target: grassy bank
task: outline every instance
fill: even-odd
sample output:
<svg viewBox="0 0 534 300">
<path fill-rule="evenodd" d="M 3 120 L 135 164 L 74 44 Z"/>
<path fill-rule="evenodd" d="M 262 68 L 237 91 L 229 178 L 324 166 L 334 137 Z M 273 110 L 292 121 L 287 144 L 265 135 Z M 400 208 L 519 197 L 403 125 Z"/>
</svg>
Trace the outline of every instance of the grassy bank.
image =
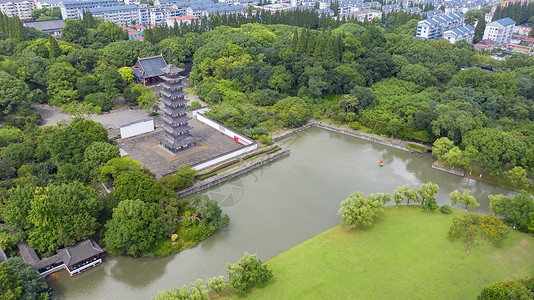
<svg viewBox="0 0 534 300">
<path fill-rule="evenodd" d="M 386 208 L 383 216 L 370 229 L 350 230 L 338 226 L 326 231 L 267 261 L 268 267 L 273 269 L 274 279 L 269 285 L 261 289 L 255 288 L 247 296 L 251 299 L 455 299 L 474 299 L 484 286 L 497 281 L 513 279 L 520 275 L 534 274 L 534 238 L 513 230 L 500 248 L 488 245 L 481 239 L 482 246 L 473 249 L 471 254 L 467 254 L 462 242 L 451 243 L 447 237 L 447 231 L 451 224 L 453 216 L 460 216 L 464 212 L 456 210 L 450 215 L 423 212 L 418 206 L 400 206 L 397 210 L 393 207 Z"/>
</svg>

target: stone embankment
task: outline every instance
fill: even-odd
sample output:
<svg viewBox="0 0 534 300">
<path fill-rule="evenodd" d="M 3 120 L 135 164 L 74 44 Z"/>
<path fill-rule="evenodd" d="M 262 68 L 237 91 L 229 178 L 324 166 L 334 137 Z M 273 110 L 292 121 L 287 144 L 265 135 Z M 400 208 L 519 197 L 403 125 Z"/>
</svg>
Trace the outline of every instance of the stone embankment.
<svg viewBox="0 0 534 300">
<path fill-rule="evenodd" d="M 312 127 L 317 127 L 347 135 L 365 140 L 390 147 L 405 151 L 417 156 L 422 156 L 425 154 L 411 149 L 407 147 L 404 141 L 393 139 L 386 138 L 349 129 L 333 125 L 327 124 L 313 120 L 311 120 L 305 125 L 301 127 L 294 129 L 288 130 L 272 135 L 272 138 L 276 141 Z"/>
<path fill-rule="evenodd" d="M 460 176 L 465 176 L 465 172 L 463 171 L 459 171 L 447 168 L 440 166 L 435 163 L 433 163 L 431 167 L 434 169 L 449 173 Z"/>
<path fill-rule="evenodd" d="M 206 189 L 214 186 L 251 171 L 261 166 L 274 161 L 282 157 L 286 156 L 290 154 L 290 149 L 282 146 L 282 149 L 278 151 L 256 159 L 248 162 L 243 162 L 242 165 L 230 169 L 214 176 L 206 179 L 197 181 L 190 187 L 178 192 L 178 197 L 181 198 L 189 195 L 198 193 Z"/>
</svg>

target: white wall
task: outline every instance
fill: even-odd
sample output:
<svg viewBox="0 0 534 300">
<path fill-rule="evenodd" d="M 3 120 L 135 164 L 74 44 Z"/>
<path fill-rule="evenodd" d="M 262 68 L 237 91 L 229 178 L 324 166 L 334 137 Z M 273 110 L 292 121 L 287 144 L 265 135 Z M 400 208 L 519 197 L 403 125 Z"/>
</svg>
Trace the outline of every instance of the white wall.
<svg viewBox="0 0 534 300">
<path fill-rule="evenodd" d="M 237 150 L 226 154 L 216 158 L 200 164 L 193 166 L 192 165 L 192 169 L 197 170 L 201 170 L 217 164 L 235 157 L 239 156 L 243 154 L 254 150 L 258 147 L 256 143 L 253 144 L 246 147 L 240 148 Z"/>
<path fill-rule="evenodd" d="M 154 131 L 154 121 L 151 117 L 150 119 L 147 119 L 134 122 L 124 125 L 120 126 L 121 138 L 124 139 L 130 137 L 135 136 Z"/>
<path fill-rule="evenodd" d="M 243 135 L 240 134 L 208 118 L 201 113 L 199 112 L 195 114 L 198 120 L 203 123 L 207 125 L 228 136 L 233 139 L 237 142 L 245 146 L 250 145 L 254 143 L 254 141 L 249 139 Z"/>
</svg>

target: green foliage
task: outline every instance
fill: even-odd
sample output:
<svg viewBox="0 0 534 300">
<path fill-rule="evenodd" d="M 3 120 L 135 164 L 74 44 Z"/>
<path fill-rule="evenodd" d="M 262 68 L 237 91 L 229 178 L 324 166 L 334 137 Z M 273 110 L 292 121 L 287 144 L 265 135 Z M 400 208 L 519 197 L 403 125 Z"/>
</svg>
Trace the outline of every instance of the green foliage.
<svg viewBox="0 0 534 300">
<path fill-rule="evenodd" d="M 295 97 L 288 97 L 277 102 L 273 107 L 273 111 L 278 114 L 282 123 L 282 126 L 297 127 L 305 123 L 308 113 L 307 107 L 305 102 L 301 98 Z"/>
<path fill-rule="evenodd" d="M 4 250 L 10 250 L 14 248 L 17 244 L 17 243 L 21 241 L 23 237 L 19 234 L 15 235 L 8 229 L 4 227 L 0 227 L 0 247 Z"/>
<path fill-rule="evenodd" d="M 465 205 L 466 212 L 468 208 L 476 208 L 480 206 L 480 205 L 476 200 L 475 196 L 470 195 L 470 190 L 465 188 L 461 194 L 458 190 L 454 190 L 454 191 L 450 193 L 451 203 L 453 205 L 460 204 Z"/>
<path fill-rule="evenodd" d="M 84 164 L 87 169 L 91 175 L 92 179 L 97 176 L 99 168 L 105 164 L 112 159 L 116 158 L 120 158 L 120 153 L 118 147 L 105 142 L 93 142 L 85 149 L 84 156 Z"/>
<path fill-rule="evenodd" d="M 503 195 L 489 195 L 490 203 L 490 211 L 505 218 L 514 224 L 514 229 L 517 227 L 522 230 L 527 230 L 531 225 L 534 220 L 534 200 L 525 190 L 522 193 L 511 198 L 509 198 Z"/>
<path fill-rule="evenodd" d="M 177 191 L 182 189 L 192 184 L 195 177 L 197 171 L 190 168 L 190 166 L 184 166 L 176 171 L 176 174 L 172 175 L 163 176 L 163 177 L 159 179 L 159 183 L 165 187 L 172 190 Z"/>
<path fill-rule="evenodd" d="M 520 299 L 531 299 L 534 295 L 534 277 L 523 278 L 517 279 L 513 281 L 509 281 L 494 283 L 485 287 L 477 298 L 479 300 L 492 300 L 501 299 L 505 300 Z"/>
<path fill-rule="evenodd" d="M 4 115 L 11 114 L 25 108 L 29 107 L 31 101 L 29 97 L 30 93 L 27 85 L 21 80 L 5 72 L 0 70 L 0 89 L 3 93 L 0 93 L 0 112 Z"/>
<path fill-rule="evenodd" d="M 219 293 L 223 291 L 229 287 L 230 285 L 227 281 L 225 277 L 221 275 L 222 276 L 216 277 L 214 277 L 208 280 L 208 286 L 212 291 L 216 293 L 216 294 L 218 297 Z"/>
<path fill-rule="evenodd" d="M 27 300 L 36 299 L 42 299 L 38 293 L 41 287 L 45 285 L 45 280 L 44 276 L 40 275 L 38 271 L 34 267 L 28 263 L 26 263 L 19 257 L 13 257 L 8 259 L 7 263 L 8 263 L 14 273 L 20 277 L 22 281 L 22 291 L 19 299 Z"/>
<path fill-rule="evenodd" d="M 35 193 L 33 197 L 30 201 L 30 208 L 27 219 L 34 226 L 29 232 L 28 243 L 39 252 L 52 251 L 65 247 L 70 246 L 93 235 L 99 227 L 97 220 L 99 213 L 102 208 L 99 194 L 90 187 L 86 187 L 79 183 L 75 182 L 73 183 L 57 185 L 52 184 L 45 188 L 35 188 Z"/>
<path fill-rule="evenodd" d="M 142 255 L 148 253 L 155 248 L 157 241 L 163 238 L 162 220 L 159 216 L 158 210 L 155 204 L 151 203 L 146 203 L 140 200 L 125 200 L 120 202 L 114 210 L 112 219 L 107 222 L 103 241 L 108 251 L 114 255 L 119 255 L 123 254 L 132 255 Z"/>
<path fill-rule="evenodd" d="M 200 194 L 193 197 L 190 202 L 197 210 L 201 218 L 201 222 L 203 225 L 212 227 L 216 229 L 220 229 L 228 227 L 230 221 L 227 214 L 222 215 L 222 210 L 216 201 L 210 199 L 208 195 L 204 194 Z"/>
<path fill-rule="evenodd" d="M 202 107 L 200 103 L 197 101 L 192 101 L 190 107 L 191 110 L 194 110 Z"/>
<path fill-rule="evenodd" d="M 98 93 L 90 94 L 84 97 L 84 103 L 87 104 L 97 107 L 98 107 L 103 111 L 108 111 L 112 108 L 114 99 L 109 96 L 111 95 L 101 92 Z"/>
<path fill-rule="evenodd" d="M 158 202 L 160 198 L 174 196 L 173 192 L 156 181 L 153 176 L 140 170 L 134 170 L 119 174 L 114 182 L 115 189 L 110 193 L 119 201 L 137 199 L 139 199 L 148 203 L 153 203 Z"/>
<path fill-rule="evenodd" d="M 431 182 L 427 182 L 427 183 L 422 184 L 417 191 L 420 196 L 422 208 L 427 210 L 434 210 L 438 208 L 436 201 L 435 196 L 439 191 L 439 187 L 438 185 Z"/>
<path fill-rule="evenodd" d="M 135 161 L 128 157 L 120 157 L 116 158 L 113 158 L 108 161 L 102 166 L 98 170 L 98 176 L 99 180 L 105 182 L 109 182 L 113 180 L 116 180 L 119 175 L 126 172 L 133 171 L 138 171 L 142 169 L 143 165 L 139 162 Z"/>
<path fill-rule="evenodd" d="M 16 274 L 14 272 L 11 268 L 7 262 L 2 262 L 0 265 L 0 295 L 2 299 L 9 300 L 15 300 L 19 299 L 23 289 L 22 285 L 22 281 L 20 277 Z"/>
<path fill-rule="evenodd" d="M 439 208 L 440 212 L 444 213 L 445 214 L 451 214 L 452 212 L 452 207 L 450 205 L 444 204 L 446 205 L 443 205 Z"/>
<path fill-rule="evenodd" d="M 233 264 L 226 264 L 226 270 L 230 278 L 229 281 L 233 288 L 234 288 L 237 295 L 244 295 L 247 290 L 255 286 L 262 287 L 273 277 L 272 270 L 268 269 L 266 265 L 262 265 L 261 261 L 254 255 L 249 254 L 245 252 L 244 256 L 237 262 Z"/>
<path fill-rule="evenodd" d="M 371 194 L 365 197 L 362 192 L 357 192 L 352 194 L 345 200 L 341 201 L 341 207 L 338 213 L 341 223 L 351 229 L 359 227 L 361 225 L 366 226 L 370 226 L 374 220 L 380 216 L 383 212 L 384 198 Z"/>
</svg>

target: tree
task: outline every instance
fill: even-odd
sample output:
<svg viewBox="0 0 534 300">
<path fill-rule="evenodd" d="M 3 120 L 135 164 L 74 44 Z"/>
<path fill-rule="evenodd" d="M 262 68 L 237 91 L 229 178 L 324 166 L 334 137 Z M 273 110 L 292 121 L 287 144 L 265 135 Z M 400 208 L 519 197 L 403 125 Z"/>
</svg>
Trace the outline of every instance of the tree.
<svg viewBox="0 0 534 300">
<path fill-rule="evenodd" d="M 244 256 L 237 262 L 233 264 L 226 264 L 226 270 L 229 276 L 229 281 L 233 288 L 234 287 L 236 295 L 243 295 L 250 288 L 256 286 L 260 287 L 263 286 L 273 277 L 272 270 L 268 269 L 266 265 L 262 265 L 262 261 L 258 259 L 256 255 L 252 255 L 245 252 Z"/>
<path fill-rule="evenodd" d="M 98 169 L 98 176 L 99 180 L 105 182 L 109 182 L 112 180 L 116 180 L 119 175 L 125 172 L 138 170 L 136 171 L 142 170 L 143 164 L 139 163 L 140 162 L 135 161 L 128 157 L 121 157 L 117 158 L 113 158 L 104 165 Z"/>
<path fill-rule="evenodd" d="M 490 240 L 490 244 L 494 244 L 497 245 L 501 244 L 504 238 L 511 230 L 506 226 L 502 220 L 494 216 L 485 216 L 480 218 L 480 226 L 483 233 L 482 238 Z"/>
<path fill-rule="evenodd" d="M 208 287 L 219 296 L 219 293 L 223 291 L 229 287 L 230 285 L 227 281 L 225 277 L 221 275 L 222 276 L 212 278 L 208 280 Z"/>
<path fill-rule="evenodd" d="M 159 183 L 171 190 L 177 191 L 182 189 L 192 184 L 197 171 L 191 168 L 190 166 L 186 165 L 177 170 L 176 173 L 177 174 L 164 176 L 159 179 Z"/>
<path fill-rule="evenodd" d="M 354 108 L 356 108 L 356 111 L 364 110 L 370 108 L 374 107 L 376 104 L 376 97 L 372 90 L 371 89 L 359 86 L 355 86 L 350 92 L 350 96 L 353 100 L 355 104 L 354 103 Z"/>
<path fill-rule="evenodd" d="M 346 199 L 341 202 L 341 207 L 338 212 L 338 215 L 342 224 L 352 229 L 361 225 L 366 226 L 370 226 L 375 219 L 383 213 L 383 202 L 373 197 L 364 197 L 363 192 L 357 192 L 352 194 Z"/>
<path fill-rule="evenodd" d="M 475 196 L 470 195 L 470 190 L 468 189 L 463 189 L 463 193 L 461 193 L 457 190 L 454 190 L 454 191 L 450 193 L 451 203 L 453 205 L 460 204 L 465 205 L 466 212 L 468 208 L 476 208 L 480 206 L 480 205 L 476 200 Z"/>
<path fill-rule="evenodd" d="M 0 113 L 4 116 L 18 111 L 21 109 L 29 107 L 31 102 L 29 97 L 30 93 L 28 86 L 21 80 L 3 71 L 0 71 L 0 90 L 3 93 L 0 93 Z"/>
<path fill-rule="evenodd" d="M 308 110 L 305 101 L 298 97 L 288 97 L 279 101 L 273 106 L 273 110 L 280 118 L 282 122 L 283 126 L 297 127 L 305 123 L 308 115 Z"/>
<path fill-rule="evenodd" d="M 99 168 L 105 164 L 110 160 L 116 158 L 120 158 L 120 153 L 118 147 L 105 142 L 93 142 L 85 149 L 84 156 L 84 164 L 87 169 L 92 177 L 96 177 L 98 173 Z"/>
<path fill-rule="evenodd" d="M 393 198 L 396 205 L 396 208 L 403 202 L 405 197 L 404 192 L 404 188 L 402 187 L 397 187 L 394 192 Z"/>
<path fill-rule="evenodd" d="M 417 191 L 421 198 L 421 205 L 423 209 L 430 210 L 435 210 L 437 207 L 436 198 L 433 196 L 439 192 L 439 187 L 438 185 L 431 182 L 427 182 L 427 183 L 422 184 Z"/>
<path fill-rule="evenodd" d="M 107 222 L 105 227 L 106 229 L 103 241 L 107 250 L 114 255 L 128 254 L 126 255 L 143 255 L 155 250 L 156 242 L 163 237 L 162 219 L 160 217 L 156 205 L 152 203 L 145 203 L 140 200 L 125 200 L 120 202 L 113 212 L 112 219 Z"/>
<path fill-rule="evenodd" d="M 7 262 L 2 262 L 0 265 L 0 298 L 7 300 L 19 300 L 23 289 L 22 285 L 22 281 L 20 277 L 15 274 Z"/>
<path fill-rule="evenodd" d="M 485 17 L 484 14 L 480 14 L 482 15 L 479 15 L 477 24 L 475 28 L 475 32 L 473 42 L 479 43 L 478 42 L 483 39 L 484 32 L 486 25 Z"/>
<path fill-rule="evenodd" d="M 134 171 L 125 172 L 117 176 L 116 180 L 114 182 L 115 189 L 110 193 L 120 201 L 132 199 L 140 199 L 148 203 L 154 203 L 163 197 L 170 197 L 174 196 L 174 193 L 160 184 L 150 175 L 140 170 L 132 170 Z"/>
<path fill-rule="evenodd" d="M 443 159 L 445 155 L 446 154 L 453 148 L 454 144 L 454 142 L 453 142 L 446 137 L 441 137 L 443 138 L 438 138 L 434 143 L 432 149 L 432 154 L 439 160 Z"/>
<path fill-rule="evenodd" d="M 118 71 L 121 76 L 122 80 L 127 83 L 131 83 L 134 77 L 133 70 L 129 67 L 123 67 L 118 70 Z"/>
<path fill-rule="evenodd" d="M 45 285 L 45 280 L 43 276 L 31 265 L 29 263 L 25 263 L 20 257 L 13 257 L 8 259 L 7 263 L 8 263 L 14 273 L 19 276 L 22 281 L 22 291 L 19 299 L 26 300 L 30 300 L 38 298 L 38 293 L 41 287 Z"/>
<path fill-rule="evenodd" d="M 505 173 L 505 178 L 513 187 L 518 188 L 527 188 L 532 184 L 531 182 L 527 177 L 527 171 L 521 167 L 520 166 L 516 166 L 510 170 Z"/>
<path fill-rule="evenodd" d="M 420 64 L 407 64 L 409 65 L 402 66 L 399 75 L 398 73 L 398 78 L 406 81 L 410 81 L 422 86 L 426 86 L 431 76 L 432 76 L 429 70 L 424 66 Z"/>
<path fill-rule="evenodd" d="M 52 184 L 45 188 L 36 187 L 34 196 L 31 200 L 31 207 L 27 218 L 33 226 L 29 233 L 28 243 L 39 252 L 52 251 L 73 245 L 77 242 L 86 239 L 94 234 L 99 227 L 97 219 L 102 207 L 99 194 L 91 188 L 76 182 L 58 185 Z"/>
<path fill-rule="evenodd" d="M 512 198 L 509 198 L 503 195 L 489 195 L 490 203 L 490 211 L 507 219 L 513 223 L 513 229 L 517 227 L 522 230 L 527 230 L 528 228 L 534 220 L 534 200 L 525 190 L 522 193 Z"/>
<path fill-rule="evenodd" d="M 191 201 L 191 205 L 195 206 L 197 210 L 200 215 L 202 224 L 206 226 L 210 226 L 215 228 L 220 229 L 228 227 L 230 221 L 228 215 L 221 216 L 222 210 L 219 206 L 216 201 L 210 199 L 208 195 L 204 194 L 201 194 L 194 197 Z"/>
<path fill-rule="evenodd" d="M 76 21 L 72 19 L 66 19 L 66 25 L 62 29 L 62 39 L 68 42 L 82 45 L 83 47 L 87 42 L 87 28 L 80 22 Z"/>
<path fill-rule="evenodd" d="M 48 47 L 48 57 L 51 58 L 55 58 L 59 57 L 62 53 L 62 52 L 56 39 L 51 35 L 49 35 L 48 42 L 49 46 Z"/>
<path fill-rule="evenodd" d="M 20 231 L 27 230 L 31 227 L 31 223 L 28 219 L 28 214 L 31 208 L 31 201 L 35 194 L 35 186 L 28 184 L 26 185 L 22 185 L 12 188 L 8 192 L 9 198 L 6 199 L 1 211 L 1 217 L 9 227 Z"/>
<path fill-rule="evenodd" d="M 108 94 L 109 93 L 98 92 L 100 93 L 89 94 L 84 97 L 84 104 L 88 104 L 97 107 L 99 107 L 103 112 L 111 110 L 113 106 L 113 101 L 114 101 L 113 97 Z"/>
</svg>

